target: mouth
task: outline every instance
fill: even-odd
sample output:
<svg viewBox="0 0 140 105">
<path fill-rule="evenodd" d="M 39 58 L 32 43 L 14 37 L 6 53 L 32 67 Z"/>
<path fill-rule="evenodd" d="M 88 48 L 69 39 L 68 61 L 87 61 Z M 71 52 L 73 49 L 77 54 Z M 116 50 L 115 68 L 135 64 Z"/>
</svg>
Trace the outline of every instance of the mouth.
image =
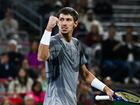
<svg viewBox="0 0 140 105">
<path fill-rule="evenodd" d="M 67 31 L 69 29 L 65 27 L 62 27 L 61 30 L 63 31 Z"/>
<path fill-rule="evenodd" d="M 66 27 L 62 27 L 62 30 L 67 30 L 69 28 Z"/>
</svg>

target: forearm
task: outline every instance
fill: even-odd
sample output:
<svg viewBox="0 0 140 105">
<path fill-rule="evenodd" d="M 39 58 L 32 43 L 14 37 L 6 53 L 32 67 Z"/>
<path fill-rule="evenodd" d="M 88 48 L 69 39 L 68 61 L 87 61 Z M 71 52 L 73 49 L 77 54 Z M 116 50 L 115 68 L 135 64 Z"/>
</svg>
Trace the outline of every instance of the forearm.
<svg viewBox="0 0 140 105">
<path fill-rule="evenodd" d="M 113 90 L 112 90 L 106 85 L 101 81 L 94 76 L 94 75 L 90 73 L 89 75 L 91 76 L 88 77 L 90 81 L 89 81 L 92 87 L 93 87 L 101 91 L 106 93 L 107 94 L 111 96 L 113 94 Z"/>
<path fill-rule="evenodd" d="M 109 97 L 110 95 L 110 99 L 112 97 L 114 93 L 112 89 L 111 89 L 106 85 L 102 82 L 96 78 L 94 78 L 91 83 L 91 86 L 103 92 L 105 92 Z"/>
<path fill-rule="evenodd" d="M 101 91 L 104 91 L 105 93 L 106 89 L 107 89 L 105 84 L 103 83 L 98 79 L 87 69 L 85 65 L 83 65 L 82 68 L 82 72 L 81 72 L 83 77 L 86 81 L 87 83 L 91 84 L 91 86 Z"/>
<path fill-rule="evenodd" d="M 87 70 L 88 71 L 84 73 L 84 77 L 87 83 L 90 84 L 91 84 L 92 81 L 96 78 L 91 72 Z"/>
<path fill-rule="evenodd" d="M 107 87 L 107 86 L 98 79 L 90 72 L 88 71 L 89 72 L 86 78 L 86 80 L 90 85 L 91 83 L 91 86 L 101 91 L 105 92 Z"/>
<path fill-rule="evenodd" d="M 40 42 L 40 44 L 38 50 L 38 60 L 41 61 L 46 61 L 48 59 L 49 55 L 49 47 L 50 43 L 51 33 L 50 31 L 45 30 Z"/>
<path fill-rule="evenodd" d="M 49 48 L 51 36 L 52 30 L 55 26 L 58 20 L 58 18 L 53 16 L 50 16 L 49 19 L 48 23 L 45 30 L 40 42 L 40 44 L 38 50 L 38 60 L 42 61 L 46 61 L 48 59 L 49 55 Z"/>
<path fill-rule="evenodd" d="M 47 45 L 40 44 L 38 50 L 38 60 L 41 61 L 46 61 L 48 59 L 49 55 L 49 46 Z"/>
</svg>

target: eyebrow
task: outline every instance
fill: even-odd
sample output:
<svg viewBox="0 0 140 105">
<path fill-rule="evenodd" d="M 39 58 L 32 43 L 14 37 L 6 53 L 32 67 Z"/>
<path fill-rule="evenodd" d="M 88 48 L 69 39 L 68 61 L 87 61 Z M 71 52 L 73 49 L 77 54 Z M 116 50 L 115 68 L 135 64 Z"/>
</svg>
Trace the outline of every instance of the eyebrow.
<svg viewBox="0 0 140 105">
<path fill-rule="evenodd" d="M 67 19 L 72 20 L 74 20 L 72 18 L 68 17 L 64 18 L 66 17 L 59 17 L 59 19 L 64 19 L 69 20 Z"/>
</svg>

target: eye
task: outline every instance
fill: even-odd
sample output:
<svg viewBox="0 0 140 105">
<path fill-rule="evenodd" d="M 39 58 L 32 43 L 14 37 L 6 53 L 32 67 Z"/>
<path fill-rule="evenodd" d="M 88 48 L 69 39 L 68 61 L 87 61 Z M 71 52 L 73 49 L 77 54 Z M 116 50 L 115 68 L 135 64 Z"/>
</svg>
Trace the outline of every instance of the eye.
<svg viewBox="0 0 140 105">
<path fill-rule="evenodd" d="M 73 19 L 67 18 L 67 21 L 71 21 Z"/>
<path fill-rule="evenodd" d="M 64 21 L 64 18 L 61 18 L 58 20 L 63 21 Z"/>
</svg>

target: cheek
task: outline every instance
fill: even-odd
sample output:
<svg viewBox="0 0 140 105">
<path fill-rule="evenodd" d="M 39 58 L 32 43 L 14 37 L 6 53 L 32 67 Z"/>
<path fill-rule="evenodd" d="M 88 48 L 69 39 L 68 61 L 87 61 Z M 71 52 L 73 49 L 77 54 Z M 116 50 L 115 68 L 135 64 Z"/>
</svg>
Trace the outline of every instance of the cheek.
<svg viewBox="0 0 140 105">
<path fill-rule="evenodd" d="M 74 24 L 69 24 L 69 26 L 67 26 L 71 29 L 74 29 L 75 28 Z"/>
</svg>

